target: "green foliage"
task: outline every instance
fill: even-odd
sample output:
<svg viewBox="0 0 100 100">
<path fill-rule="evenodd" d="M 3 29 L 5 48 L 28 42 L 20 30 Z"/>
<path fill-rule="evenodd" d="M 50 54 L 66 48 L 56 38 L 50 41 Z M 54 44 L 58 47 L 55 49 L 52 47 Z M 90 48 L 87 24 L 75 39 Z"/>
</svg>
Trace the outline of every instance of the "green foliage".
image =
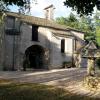
<svg viewBox="0 0 100 100">
<path fill-rule="evenodd" d="M 71 7 L 72 9 L 77 11 L 78 14 L 82 15 L 83 14 L 87 15 L 92 14 L 93 10 L 93 9 L 97 3 L 97 0 L 65 0 L 64 5 L 68 6 L 66 7 Z M 0 2 L 2 2 L 7 5 L 14 5 L 12 4 L 19 6 L 27 8 L 31 8 L 30 7 L 31 0 L 0 0 Z M 32 0 L 35 2 L 37 2 L 37 0 Z"/>
<path fill-rule="evenodd" d="M 31 2 L 35 2 L 36 3 L 38 1 L 34 0 L 30 1 L 32 0 L 0 0 L 0 11 L 4 11 L 8 10 L 8 6 L 11 5 L 17 5 L 19 8 L 19 12 L 22 13 L 24 12 L 24 14 L 27 9 L 29 13 L 30 9 L 30 6 Z"/>
<path fill-rule="evenodd" d="M 58 17 L 57 19 L 56 17 L 56 22 L 63 25 L 66 25 L 67 23 L 66 24 L 67 18 L 63 17 Z"/>
<path fill-rule="evenodd" d="M 74 10 L 76 10 L 78 14 L 83 15 L 83 14 L 87 15 L 92 14 L 93 10 L 94 6 L 95 8 L 96 2 L 98 0 L 65 0 L 64 5 L 68 7 L 70 7 Z"/>
<path fill-rule="evenodd" d="M 60 24 L 66 25 L 68 28 L 68 26 L 74 29 L 76 29 L 82 31 L 86 33 L 85 36 L 85 40 L 89 42 L 91 40 L 92 40 L 96 41 L 95 36 L 96 38 L 95 30 L 95 26 L 93 22 L 93 18 L 92 20 L 91 18 L 87 16 L 83 16 L 79 18 L 78 18 L 73 14 L 72 13 L 67 17 L 60 17 L 55 20 Z"/>
<path fill-rule="evenodd" d="M 96 38 L 99 48 L 100 46 L 100 13 L 98 12 L 97 11 L 94 17 L 96 29 Z"/>
<path fill-rule="evenodd" d="M 63 62 L 62 66 L 63 64 L 63 68 L 71 68 L 72 66 L 72 62 L 68 61 L 70 62 L 67 61 Z"/>
<path fill-rule="evenodd" d="M 100 69 L 100 58 L 96 60 L 96 64 L 99 69 Z"/>
<path fill-rule="evenodd" d="M 98 87 L 99 82 L 99 78 L 98 77 L 86 76 L 84 79 L 83 84 L 86 88 L 90 90 L 95 89 L 99 88 Z"/>
<path fill-rule="evenodd" d="M 98 27 L 96 27 L 96 38 L 99 48 L 100 46 L 100 26 Z"/>
<path fill-rule="evenodd" d="M 9 10 L 7 5 L 2 1 L 0 1 L 0 12 Z"/>
<path fill-rule="evenodd" d="M 75 15 L 72 13 L 67 17 L 60 17 L 56 18 L 56 22 L 60 24 L 64 25 L 78 29 L 76 28 L 78 28 L 78 24 L 79 22 Z"/>
<path fill-rule="evenodd" d="M 85 36 L 85 40 L 89 42 L 91 40 L 95 41 L 95 27 L 93 21 L 90 17 L 86 16 L 82 16 L 80 19 L 80 30 L 86 32 Z"/>
<path fill-rule="evenodd" d="M 72 12 L 67 19 L 67 25 L 71 26 L 69 27 L 77 28 L 78 26 L 78 22 L 79 24 L 78 20 Z"/>
<path fill-rule="evenodd" d="M 24 6 L 24 4 L 29 0 L 0 0 L 0 2 L 3 2 L 7 5 L 13 5 L 14 4 L 20 6 Z"/>
</svg>

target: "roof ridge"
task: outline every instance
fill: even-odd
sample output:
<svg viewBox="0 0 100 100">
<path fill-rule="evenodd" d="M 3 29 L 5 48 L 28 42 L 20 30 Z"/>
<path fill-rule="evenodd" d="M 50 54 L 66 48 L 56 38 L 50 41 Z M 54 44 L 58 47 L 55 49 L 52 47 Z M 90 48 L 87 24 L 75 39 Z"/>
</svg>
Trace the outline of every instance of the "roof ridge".
<svg viewBox="0 0 100 100">
<path fill-rule="evenodd" d="M 21 20 L 26 22 L 30 24 L 35 24 L 41 26 L 47 27 L 54 28 L 61 30 L 72 30 L 83 33 L 85 32 L 82 32 L 73 28 L 69 27 L 70 26 L 67 27 L 66 25 L 62 25 L 57 23 L 54 21 L 49 20 L 47 19 L 34 16 L 21 14 L 16 12 L 12 12 L 6 11 L 5 13 L 9 16 L 19 17 L 23 18 Z"/>
</svg>

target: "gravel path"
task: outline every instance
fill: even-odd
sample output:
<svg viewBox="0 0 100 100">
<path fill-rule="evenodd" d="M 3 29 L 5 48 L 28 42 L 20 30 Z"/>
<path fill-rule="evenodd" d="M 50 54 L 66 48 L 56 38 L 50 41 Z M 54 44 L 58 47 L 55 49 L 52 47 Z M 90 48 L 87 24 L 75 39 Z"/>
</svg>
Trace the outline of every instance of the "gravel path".
<svg viewBox="0 0 100 100">
<path fill-rule="evenodd" d="M 60 69 L 56 70 L 44 71 L 36 71 L 38 72 L 32 71 L 34 72 L 30 71 L 25 71 L 27 72 L 21 71 L 10 71 L 12 72 L 8 71 L 0 72 L 0 78 L 8 79 L 12 79 L 16 81 L 22 82 L 26 82 L 39 83 L 45 83 L 55 81 L 53 82 L 58 82 L 58 85 L 62 85 L 61 84 L 63 85 L 67 82 L 71 82 L 73 81 L 80 82 L 86 73 L 86 70 L 84 69 L 79 69 L 73 68 L 71 69 Z"/>
<path fill-rule="evenodd" d="M 3 71 L 5 72 L 1 71 L 0 74 L 0 78 L 7 79 L 12 79 L 16 82 L 24 82 L 35 83 L 39 83 L 48 85 L 52 85 L 65 88 L 66 89 L 74 93 L 80 94 L 82 95 L 95 96 L 97 96 L 95 97 L 100 96 L 100 92 L 92 92 L 87 90 L 82 87 L 82 81 L 84 77 L 86 74 L 86 69 L 84 68 L 79 68 L 81 69 L 76 68 L 72 68 L 70 69 L 60 69 L 56 70 L 42 71 L 25 71 L 27 72 L 21 71 Z"/>
</svg>

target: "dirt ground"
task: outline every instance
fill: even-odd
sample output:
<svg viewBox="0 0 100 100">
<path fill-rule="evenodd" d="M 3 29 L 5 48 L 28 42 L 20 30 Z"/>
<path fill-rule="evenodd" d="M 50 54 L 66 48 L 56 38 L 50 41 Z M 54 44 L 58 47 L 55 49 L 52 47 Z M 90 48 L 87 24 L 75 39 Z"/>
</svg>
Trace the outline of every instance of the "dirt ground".
<svg viewBox="0 0 100 100">
<path fill-rule="evenodd" d="M 92 90 L 92 91 L 87 89 L 83 87 L 83 82 L 82 84 L 85 74 L 86 76 L 86 68 L 71 68 L 67 69 L 60 69 L 50 70 L 34 71 L 1 71 L 0 74 L 0 78 L 5 79 L 10 79 L 14 81 L 15 82 L 22 82 L 35 83 L 39 83 L 49 85 L 53 85 L 59 87 L 63 87 L 63 88 L 68 90 L 74 93 L 80 94 L 82 95 L 86 95 L 95 97 L 100 96 L 100 90 Z"/>
</svg>

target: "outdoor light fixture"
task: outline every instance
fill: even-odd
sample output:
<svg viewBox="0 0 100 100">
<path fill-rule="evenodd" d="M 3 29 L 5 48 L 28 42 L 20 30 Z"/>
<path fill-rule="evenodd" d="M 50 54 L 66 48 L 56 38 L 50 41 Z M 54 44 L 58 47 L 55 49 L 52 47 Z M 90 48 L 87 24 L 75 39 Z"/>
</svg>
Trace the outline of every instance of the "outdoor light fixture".
<svg viewBox="0 0 100 100">
<path fill-rule="evenodd" d="M 97 9 L 100 10 L 100 0 L 97 0 L 96 3 Z"/>
</svg>

